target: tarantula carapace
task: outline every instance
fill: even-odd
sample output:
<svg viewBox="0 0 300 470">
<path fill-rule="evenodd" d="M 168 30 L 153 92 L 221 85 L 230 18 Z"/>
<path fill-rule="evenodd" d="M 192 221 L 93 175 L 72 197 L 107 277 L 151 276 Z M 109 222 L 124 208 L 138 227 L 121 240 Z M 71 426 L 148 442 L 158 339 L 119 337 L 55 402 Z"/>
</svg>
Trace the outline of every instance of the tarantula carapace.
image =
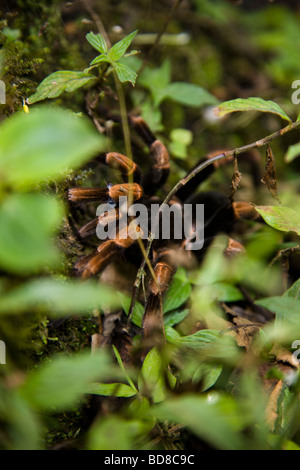
<svg viewBox="0 0 300 470">
<path fill-rule="evenodd" d="M 191 258 L 200 258 L 213 239 L 215 235 L 221 232 L 230 233 L 234 222 L 241 217 L 256 218 L 257 214 L 250 203 L 238 202 L 233 202 L 221 193 L 212 191 L 193 194 L 197 188 L 214 170 L 214 165 L 209 165 L 203 171 L 199 173 L 177 192 L 176 196 L 169 201 L 169 205 L 175 205 L 180 208 L 183 204 L 189 204 L 193 209 L 198 205 L 204 205 L 204 244 L 203 249 L 199 251 L 189 250 L 190 237 L 195 235 L 193 229 L 196 215 L 193 211 L 190 235 L 180 228 L 180 236 L 170 233 L 169 239 L 161 238 L 161 224 L 157 223 L 158 236 L 154 239 L 149 259 L 153 267 L 152 278 L 149 283 L 143 325 L 143 332 L 145 337 L 153 335 L 153 331 L 159 330 L 163 333 L 163 327 L 161 307 L 162 297 L 167 289 L 179 263 L 183 260 L 182 253 Z M 68 197 L 70 201 L 79 203 L 93 201 L 101 203 L 108 203 L 106 210 L 93 220 L 82 227 L 78 232 L 82 239 L 95 235 L 97 227 L 105 225 L 109 228 L 111 224 L 117 220 L 121 222 L 124 214 L 119 204 L 120 197 L 128 196 L 129 202 L 128 207 L 137 202 L 141 203 L 147 208 L 149 215 L 153 205 L 161 203 L 155 194 L 163 186 L 167 179 L 170 171 L 169 154 L 164 144 L 154 136 L 142 118 L 130 116 L 129 120 L 131 125 L 142 138 L 149 147 L 151 165 L 148 171 L 143 175 L 139 168 L 132 160 L 121 154 L 114 152 L 109 153 L 102 157 L 102 162 L 120 171 L 124 182 L 120 184 L 109 185 L 105 188 L 69 188 Z M 141 252 L 137 242 L 137 236 L 143 237 L 143 244 L 147 241 L 149 232 L 139 224 L 135 225 L 134 233 L 130 233 L 130 223 L 133 217 L 129 217 L 125 225 L 118 227 L 113 238 L 102 240 L 95 252 L 78 260 L 74 268 L 81 277 L 86 278 L 101 272 L 119 255 L 125 254 L 131 250 L 131 260 L 135 261 Z M 160 222 L 164 217 L 162 212 Z M 132 250 L 136 244 L 136 251 Z"/>
</svg>

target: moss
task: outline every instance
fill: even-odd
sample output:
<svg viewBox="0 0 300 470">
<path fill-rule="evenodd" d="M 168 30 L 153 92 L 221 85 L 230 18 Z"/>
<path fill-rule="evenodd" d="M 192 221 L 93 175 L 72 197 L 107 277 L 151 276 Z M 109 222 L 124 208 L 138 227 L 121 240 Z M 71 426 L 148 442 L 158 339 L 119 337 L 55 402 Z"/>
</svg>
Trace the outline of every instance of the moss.
<svg viewBox="0 0 300 470">
<path fill-rule="evenodd" d="M 54 1 L 45 3 L 41 2 L 25 2 L 19 1 L 15 4 L 12 2 L 4 20 L 0 21 L 0 44 L 2 48 L 2 64 L 1 77 L 6 85 L 6 101 L 7 105 L 4 110 L 5 114 L 10 114 L 21 108 L 24 99 L 34 93 L 37 86 L 47 75 L 59 69 L 68 69 L 73 70 L 85 68 L 86 63 L 80 51 L 80 42 L 69 40 L 66 34 L 60 11 L 60 2 Z M 15 38 L 7 32 L 16 30 L 17 34 Z M 82 100 L 77 100 L 77 105 L 82 106 Z M 74 101 L 74 96 L 70 101 Z"/>
</svg>

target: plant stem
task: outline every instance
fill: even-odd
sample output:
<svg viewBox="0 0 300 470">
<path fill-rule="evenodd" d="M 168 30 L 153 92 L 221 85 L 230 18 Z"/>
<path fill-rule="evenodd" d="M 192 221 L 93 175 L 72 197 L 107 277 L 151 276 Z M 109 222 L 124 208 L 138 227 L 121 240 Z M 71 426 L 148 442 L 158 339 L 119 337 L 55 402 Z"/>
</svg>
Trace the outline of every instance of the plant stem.
<svg viewBox="0 0 300 470">
<path fill-rule="evenodd" d="M 130 130 L 128 120 L 126 104 L 123 88 L 121 83 L 115 71 L 113 71 L 114 78 L 119 101 L 120 110 L 122 126 L 124 139 L 126 156 L 132 160 L 132 154 L 130 134 Z M 133 178 L 133 176 L 129 174 L 129 177 Z"/>
</svg>

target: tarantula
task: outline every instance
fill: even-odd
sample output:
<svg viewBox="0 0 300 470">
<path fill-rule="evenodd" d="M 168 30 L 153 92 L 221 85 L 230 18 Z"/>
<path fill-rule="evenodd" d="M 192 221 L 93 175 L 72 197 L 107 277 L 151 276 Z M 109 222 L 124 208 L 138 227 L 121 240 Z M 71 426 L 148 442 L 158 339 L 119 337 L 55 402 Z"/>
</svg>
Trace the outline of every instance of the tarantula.
<svg viewBox="0 0 300 470">
<path fill-rule="evenodd" d="M 168 241 L 161 237 L 161 222 L 164 217 L 160 212 L 160 222 L 158 226 L 158 235 L 153 243 L 149 258 L 153 268 L 154 275 L 148 286 L 149 292 L 146 304 L 143 322 L 143 333 L 145 338 L 153 335 L 153 331 L 163 331 L 163 325 L 161 307 L 162 297 L 166 291 L 175 272 L 178 264 L 182 263 L 182 253 L 191 258 L 200 258 L 217 233 L 224 232 L 229 234 L 235 221 L 242 217 L 256 219 L 258 215 L 253 206 L 246 202 L 233 202 L 221 193 L 212 191 L 194 194 L 195 190 L 214 170 L 214 166 L 210 165 L 179 190 L 169 203 L 178 207 L 188 203 L 193 208 L 202 203 L 205 209 L 204 224 L 205 235 L 203 249 L 197 252 L 187 249 L 191 238 L 181 229 L 180 236 L 171 233 Z M 130 124 L 142 138 L 149 147 L 151 165 L 148 171 L 143 175 L 139 167 L 130 159 L 120 153 L 112 152 L 107 154 L 101 158 L 102 162 L 120 171 L 123 180 L 121 184 L 109 185 L 105 188 L 70 188 L 68 194 L 68 200 L 79 203 L 94 201 L 101 203 L 108 203 L 108 207 L 98 217 L 84 225 L 79 231 L 79 235 L 83 240 L 96 234 L 97 227 L 105 225 L 108 229 L 115 220 L 121 222 L 124 215 L 119 203 L 119 198 L 126 196 L 130 199 L 129 206 L 137 202 L 145 204 L 150 215 L 151 207 L 161 201 L 154 194 L 162 188 L 169 175 L 170 169 L 169 154 L 167 149 L 163 143 L 155 137 L 143 119 L 139 117 L 129 116 Z M 137 236 L 147 239 L 149 232 L 138 224 L 134 233 L 130 233 L 129 223 L 122 227 L 118 227 L 114 237 L 103 241 L 99 244 L 95 252 L 78 260 L 75 265 L 76 272 L 84 279 L 102 272 L 117 256 L 131 252 L 131 261 L 136 261 L 140 252 L 138 246 L 133 252 L 132 248 L 137 244 Z M 191 237 L 195 235 L 193 230 L 196 215 L 194 210 L 192 217 Z M 231 240 L 231 246 L 240 250 L 240 245 Z M 132 216 L 127 220 L 132 223 Z"/>
</svg>

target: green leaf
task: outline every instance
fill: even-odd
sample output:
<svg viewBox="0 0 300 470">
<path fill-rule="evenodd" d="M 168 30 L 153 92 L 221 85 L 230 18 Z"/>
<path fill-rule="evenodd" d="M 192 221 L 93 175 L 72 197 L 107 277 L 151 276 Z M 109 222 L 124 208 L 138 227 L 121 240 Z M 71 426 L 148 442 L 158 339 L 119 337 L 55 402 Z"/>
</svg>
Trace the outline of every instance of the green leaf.
<svg viewBox="0 0 300 470">
<path fill-rule="evenodd" d="M 42 106 L 36 109 L 31 110 L 29 114 L 18 113 L 7 119 L 1 125 L 0 156 L 0 172 L 2 181 L 14 186 L 18 189 L 27 189 L 46 178 L 63 178 L 63 171 L 77 168 L 87 161 L 98 152 L 105 149 L 105 138 L 99 135 L 86 118 L 76 116 L 72 113 L 55 107 Z"/>
<path fill-rule="evenodd" d="M 186 146 L 190 145 L 191 144 L 193 139 L 193 135 L 191 131 L 187 129 L 179 128 L 175 129 L 173 129 L 170 134 L 171 139 L 174 141 L 179 141 Z"/>
<path fill-rule="evenodd" d="M 297 144 L 289 146 L 289 147 L 285 156 L 285 162 L 288 163 L 292 162 L 292 161 L 300 155 L 300 143 L 297 143 Z"/>
<path fill-rule="evenodd" d="M 98 56 L 93 59 L 90 64 L 91 66 L 96 65 L 100 63 L 106 62 L 110 63 L 110 62 L 106 54 L 102 54 Z"/>
<path fill-rule="evenodd" d="M 107 46 L 106 42 L 104 38 L 100 33 L 96 34 L 92 32 L 91 32 L 86 35 L 86 37 L 87 41 L 97 50 L 102 53 L 106 53 L 107 51 Z"/>
<path fill-rule="evenodd" d="M 88 386 L 86 390 L 86 393 L 90 394 L 106 396 L 122 397 L 127 398 L 136 395 L 137 391 L 134 390 L 128 385 L 120 383 L 108 383 L 110 384 L 102 383 L 96 383 Z"/>
<path fill-rule="evenodd" d="M 287 441 L 284 441 L 282 446 L 282 450 L 300 450 L 300 446 L 294 442 L 289 440 L 285 440 Z"/>
<path fill-rule="evenodd" d="M 20 38 L 21 36 L 21 31 L 18 29 L 12 29 L 9 27 L 4 27 L 2 30 L 2 34 L 7 37 L 6 45 Z"/>
<path fill-rule="evenodd" d="M 139 327 L 142 327 L 142 321 L 145 309 L 143 305 L 137 301 L 136 302 L 133 311 L 132 318 L 132 322 Z M 127 315 L 129 314 L 129 310 L 131 302 L 131 298 L 122 293 L 118 292 L 118 296 L 121 302 L 122 307 L 126 314 Z"/>
<path fill-rule="evenodd" d="M 122 83 L 127 81 L 131 82 L 134 87 L 136 80 L 137 76 L 136 72 L 135 72 L 127 66 L 123 64 L 119 63 L 115 63 L 114 62 L 113 67 L 117 74 L 119 79 Z"/>
<path fill-rule="evenodd" d="M 112 47 L 108 52 L 108 56 L 111 61 L 114 62 L 121 58 L 123 56 L 133 40 L 138 31 L 139 30 L 135 30 L 135 31 L 131 33 L 115 44 Z"/>
<path fill-rule="evenodd" d="M 220 302 L 229 302 L 242 300 L 245 298 L 244 297 L 239 289 L 233 285 L 225 282 L 220 282 L 213 284 L 213 288 L 216 290 L 217 296 L 217 300 Z"/>
<path fill-rule="evenodd" d="M 187 148 L 192 142 L 193 136 L 192 132 L 186 129 L 182 129 L 178 128 L 179 129 L 174 129 L 170 134 L 171 142 L 169 145 L 169 149 L 170 151 L 175 157 L 180 158 L 186 158 L 187 156 Z"/>
<path fill-rule="evenodd" d="M 220 117 L 222 117 L 229 113 L 240 111 L 256 111 L 272 113 L 279 115 L 283 119 L 291 122 L 291 120 L 278 104 L 272 101 L 266 101 L 261 98 L 252 97 L 247 99 L 237 99 L 221 103 L 215 110 L 215 114 Z"/>
<path fill-rule="evenodd" d="M 132 419 L 126 420 L 121 417 L 120 413 L 116 415 L 111 414 L 95 421 L 89 431 L 87 441 L 87 447 L 89 450 L 106 451 L 110 450 L 114 451 L 135 450 L 137 449 L 137 442 L 141 442 L 145 441 L 146 436 L 154 426 L 153 417 L 152 420 L 144 420 Z"/>
<path fill-rule="evenodd" d="M 286 232 L 292 231 L 300 235 L 300 217 L 298 213 L 294 210 L 290 208 L 282 206 L 255 206 L 256 209 L 260 214 L 266 222 L 270 226 L 278 230 Z"/>
<path fill-rule="evenodd" d="M 208 363 L 203 363 L 198 367 L 193 376 L 193 382 L 201 381 L 202 384 L 201 391 L 205 391 L 212 387 L 216 382 L 222 373 L 223 367 L 222 365 L 216 365 Z"/>
<path fill-rule="evenodd" d="M 140 104 L 141 115 L 143 118 L 147 123 L 153 132 L 160 132 L 164 130 L 164 127 L 162 123 L 162 113 L 158 107 L 153 105 L 151 101 L 152 100 L 145 100 L 144 102 Z"/>
<path fill-rule="evenodd" d="M 277 296 L 259 300 L 255 302 L 262 306 L 275 313 L 277 320 L 283 321 L 286 323 L 299 325 L 300 305 L 300 279 L 298 279 L 281 297 Z"/>
<path fill-rule="evenodd" d="M 186 309 L 182 310 L 177 310 L 173 312 L 169 313 L 164 316 L 164 323 L 165 327 L 171 327 L 179 323 L 185 319 L 189 313 L 189 309 Z"/>
<path fill-rule="evenodd" d="M 144 389 L 148 393 L 150 392 L 153 402 L 157 403 L 165 399 L 167 392 L 165 381 L 165 375 L 167 375 L 168 380 L 171 386 L 175 386 L 176 380 L 174 376 L 166 369 L 167 374 L 164 373 L 164 365 L 161 357 L 159 353 L 156 348 L 152 348 L 149 352 L 144 360 L 143 364 L 139 378 L 139 389 L 142 393 Z"/>
<path fill-rule="evenodd" d="M 152 95 L 155 107 L 156 109 L 159 104 L 163 98 L 165 89 L 170 82 L 171 78 L 171 65 L 169 60 L 165 60 L 160 67 L 153 68 L 147 67 L 143 70 L 139 76 L 139 85 L 140 85 L 150 90 Z M 141 65 L 140 63 L 139 69 Z"/>
<path fill-rule="evenodd" d="M 92 81 L 98 79 L 93 75 L 89 75 L 83 71 L 58 71 L 53 73 L 47 77 L 41 82 L 37 88 L 36 92 L 27 99 L 28 104 L 32 104 L 39 101 L 49 98 L 56 98 L 64 92 L 72 92 Z"/>
<path fill-rule="evenodd" d="M 11 314 L 32 311 L 44 311 L 54 316 L 73 314 L 91 313 L 96 308 L 104 308 L 108 305 L 113 308 L 118 308 L 120 304 L 119 299 L 115 296 L 115 292 L 107 286 L 91 280 L 84 283 L 78 280 L 66 281 L 50 278 L 32 280 L 14 289 L 5 294 L 3 292 L 0 301 L 0 313 Z"/>
<path fill-rule="evenodd" d="M 85 392 L 89 383 L 93 382 L 97 379 L 106 378 L 113 366 L 103 350 L 92 355 L 88 352 L 74 354 L 73 356 L 58 357 L 49 362 L 44 363 L 42 366 L 28 375 L 25 382 L 20 388 L 20 394 L 30 404 L 35 408 L 40 410 L 59 409 L 70 409 L 80 398 Z"/>
<path fill-rule="evenodd" d="M 59 253 L 50 237 L 61 222 L 63 213 L 62 207 L 54 198 L 45 196 L 41 194 L 13 194 L 4 200 L 0 209 L 0 266 L 8 271 L 23 274 L 35 271 L 40 268 L 45 267 L 48 263 L 52 263 L 58 261 Z"/>
<path fill-rule="evenodd" d="M 236 401 L 231 396 L 221 396 L 218 394 L 209 397 L 189 394 L 184 394 L 178 397 L 168 399 L 151 409 L 153 413 L 161 422 L 167 420 L 187 427 L 201 439 L 209 443 L 218 449 L 235 450 L 244 448 L 244 441 L 238 432 L 242 422 L 238 413 Z"/>
<path fill-rule="evenodd" d="M 219 101 L 211 94 L 208 91 L 197 85 L 183 82 L 174 82 L 166 86 L 163 93 L 160 97 L 160 102 L 166 99 L 170 99 L 174 101 L 187 106 L 198 107 L 209 105 L 216 105 Z"/>
<path fill-rule="evenodd" d="M 299 325 L 300 311 L 300 300 L 290 297 L 286 296 L 286 297 L 275 296 L 256 301 L 255 303 L 275 313 L 279 319 Z"/>
<path fill-rule="evenodd" d="M 39 417 L 31 407 L 19 395 L 17 387 L 9 390 L 2 385 L 1 386 L 1 396 L 0 407 L 1 421 L 6 423 L 6 429 L 10 434 L 9 445 L 3 443 L 3 438 L 1 445 L 2 449 L 17 450 L 42 450 L 43 447 L 41 441 L 41 425 Z"/>
<path fill-rule="evenodd" d="M 178 308 L 186 302 L 189 298 L 191 294 L 192 289 L 190 283 L 184 283 L 180 278 L 174 277 L 170 286 L 166 294 L 163 304 L 163 312 L 166 313 L 170 311 Z"/>
<path fill-rule="evenodd" d="M 219 330 L 206 329 L 200 330 L 193 334 L 185 336 L 182 336 L 175 330 L 173 328 L 167 327 L 165 332 L 166 334 L 166 339 L 171 343 L 182 346 L 197 350 L 205 348 L 211 345 L 217 341 L 220 335 Z"/>
<path fill-rule="evenodd" d="M 291 297 L 295 299 L 300 300 L 300 279 L 298 279 L 283 295 L 283 297 Z"/>
</svg>

